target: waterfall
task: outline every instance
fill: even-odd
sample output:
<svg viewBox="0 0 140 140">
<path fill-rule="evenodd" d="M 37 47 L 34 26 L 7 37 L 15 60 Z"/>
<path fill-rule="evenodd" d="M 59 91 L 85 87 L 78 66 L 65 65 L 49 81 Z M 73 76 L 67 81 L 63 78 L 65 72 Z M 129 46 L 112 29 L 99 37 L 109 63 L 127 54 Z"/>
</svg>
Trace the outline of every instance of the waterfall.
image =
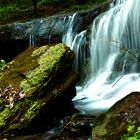
<svg viewBox="0 0 140 140">
<path fill-rule="evenodd" d="M 111 6 L 110 10 L 98 16 L 93 22 L 91 32 L 89 45 L 88 47 L 90 51 L 90 56 L 89 69 L 87 74 L 88 76 L 88 81 L 87 79 L 80 85 L 76 87 L 77 91 L 77 95 L 73 100 L 75 107 L 83 113 L 88 113 L 90 114 L 108 110 L 113 104 L 124 97 L 132 92 L 140 91 L 140 46 L 140 10 L 139 6 L 140 4 L 140 0 L 114 0 L 114 6 Z M 75 64 L 77 65 L 73 67 L 77 70 L 79 65 L 83 64 L 86 58 L 86 52 L 81 51 L 84 56 L 77 50 L 81 50 L 80 47 L 86 31 L 79 33 L 73 33 L 72 29 L 74 25 L 74 18 L 76 18 L 75 14 L 71 19 L 69 23 L 69 29 L 65 35 L 65 40 L 62 41 L 73 49 L 76 55 Z M 79 41 L 75 41 L 78 35 L 80 37 Z M 67 44 L 66 40 L 72 42 Z"/>
<path fill-rule="evenodd" d="M 75 20 L 76 17 L 77 19 L 77 15 L 76 13 L 71 16 L 66 17 L 64 20 L 65 30 L 63 35 L 62 42 L 64 43 L 72 49 L 75 53 L 76 54 L 74 63 L 73 65 L 74 69 L 76 72 L 80 72 L 81 69 L 84 61 L 85 61 L 86 57 L 86 51 L 83 51 L 87 48 L 85 47 L 86 43 L 86 30 L 79 32 L 81 33 L 74 32 Z"/>
</svg>

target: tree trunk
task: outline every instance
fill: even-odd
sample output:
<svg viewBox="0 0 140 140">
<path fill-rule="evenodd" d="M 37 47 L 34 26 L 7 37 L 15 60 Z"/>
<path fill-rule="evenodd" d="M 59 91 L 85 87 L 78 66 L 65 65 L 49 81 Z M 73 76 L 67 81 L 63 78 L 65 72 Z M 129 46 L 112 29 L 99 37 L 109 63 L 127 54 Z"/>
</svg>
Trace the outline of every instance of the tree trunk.
<svg viewBox="0 0 140 140">
<path fill-rule="evenodd" d="M 34 9 L 34 16 L 37 16 L 37 0 L 32 0 Z"/>
</svg>

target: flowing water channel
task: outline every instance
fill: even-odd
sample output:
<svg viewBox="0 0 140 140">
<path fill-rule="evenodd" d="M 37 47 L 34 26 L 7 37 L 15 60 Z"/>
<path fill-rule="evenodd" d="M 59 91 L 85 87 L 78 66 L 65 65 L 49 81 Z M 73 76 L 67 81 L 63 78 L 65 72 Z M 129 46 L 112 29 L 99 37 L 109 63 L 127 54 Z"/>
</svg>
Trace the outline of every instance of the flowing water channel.
<svg viewBox="0 0 140 140">
<path fill-rule="evenodd" d="M 66 23 L 67 23 L 67 30 L 66 30 L 62 40 L 66 44 L 75 52 L 76 56 L 74 64 L 74 68 L 77 73 L 82 69 L 82 66 L 88 65 L 85 74 L 87 78 L 81 83 L 77 85 L 77 95 L 73 100 L 75 107 L 83 113 L 90 114 L 97 113 L 95 112 L 105 111 L 111 107 L 116 102 L 132 92 L 140 91 L 140 44 L 140 0 L 117 0 L 111 4 L 111 8 L 106 12 L 98 16 L 93 22 L 90 33 L 89 38 L 88 45 L 88 53 L 91 55 L 86 55 L 87 49 L 82 49 L 85 47 L 82 42 L 85 42 L 86 30 L 79 33 L 74 32 L 73 29 L 75 25 L 75 20 L 78 16 L 75 14 L 72 16 L 70 16 Z"/>
</svg>

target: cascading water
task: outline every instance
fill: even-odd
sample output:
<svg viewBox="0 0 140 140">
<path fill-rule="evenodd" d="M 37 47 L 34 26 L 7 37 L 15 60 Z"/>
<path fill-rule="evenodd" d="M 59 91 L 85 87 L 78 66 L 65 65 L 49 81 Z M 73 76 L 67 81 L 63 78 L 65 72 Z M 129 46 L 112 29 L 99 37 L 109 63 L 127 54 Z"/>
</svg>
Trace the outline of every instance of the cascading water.
<svg viewBox="0 0 140 140">
<path fill-rule="evenodd" d="M 73 14 L 73 16 L 69 16 L 67 20 L 65 17 L 64 22 L 65 22 L 64 25 L 66 26 L 65 29 L 64 34 L 62 40 L 63 44 L 64 43 L 72 49 L 75 53 L 76 54 L 78 54 L 74 57 L 76 57 L 74 62 L 73 66 L 76 72 L 79 72 L 86 58 L 86 54 L 84 53 L 87 51 L 83 51 L 87 48 L 85 47 L 86 41 L 86 30 L 82 31 L 79 33 L 77 33 L 73 31 L 74 29 L 75 22 L 74 22 L 77 15 L 75 14 L 77 13 Z"/>
<path fill-rule="evenodd" d="M 139 6 L 140 4 L 140 0 L 114 0 L 115 6 L 108 11 L 98 16 L 94 21 L 92 26 L 91 35 L 91 40 L 89 44 L 91 58 L 90 56 L 90 69 L 88 70 L 90 78 L 84 82 L 81 86 L 76 86 L 77 92 L 77 96 L 73 100 L 75 107 L 84 113 L 95 113 L 100 111 L 104 111 L 111 107 L 115 103 L 119 100 L 132 92 L 136 91 L 140 91 L 140 72 L 139 74 L 140 68 L 140 10 Z M 65 43 L 72 48 L 71 49 L 75 50 L 79 49 L 80 41 L 75 43 L 74 37 L 79 36 L 83 38 L 83 35 L 79 35 L 87 32 L 84 31 L 79 34 L 72 34 L 72 30 L 68 36 L 73 38 L 68 39 L 65 33 L 65 41 L 63 40 L 64 44 Z M 84 61 L 81 55 L 80 57 L 76 50 L 75 52 L 78 57 L 78 61 L 76 57 L 75 63 L 78 67 L 80 59 Z M 71 29 L 72 29 L 74 18 L 70 25 Z M 66 37 L 71 43 L 67 44 Z M 84 39 L 79 39 L 82 41 Z"/>
</svg>

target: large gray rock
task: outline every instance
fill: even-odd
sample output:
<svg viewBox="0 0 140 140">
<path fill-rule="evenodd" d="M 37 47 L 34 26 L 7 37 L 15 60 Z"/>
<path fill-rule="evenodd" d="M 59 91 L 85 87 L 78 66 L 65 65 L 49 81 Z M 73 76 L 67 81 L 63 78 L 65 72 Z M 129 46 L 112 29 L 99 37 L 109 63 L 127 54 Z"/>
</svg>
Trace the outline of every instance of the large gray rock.
<svg viewBox="0 0 140 140">
<path fill-rule="evenodd" d="M 10 60 L 22 51 L 26 49 L 29 45 L 30 35 L 34 36 L 35 39 L 31 39 L 35 41 L 37 45 L 42 45 L 46 44 L 62 42 L 62 36 L 66 27 L 65 23 L 68 16 L 73 15 L 73 13 L 69 13 L 71 14 L 56 15 L 45 18 L 43 18 L 37 19 L 22 23 L 16 22 L 16 23 L 4 25 L 0 26 L 0 59 L 3 59 Z M 88 26 L 92 23 L 94 18 L 98 15 L 106 10 L 109 6 L 110 0 L 108 0 L 108 1 L 100 5 L 93 8 L 94 9 L 79 11 L 77 13 L 77 17 L 75 21 L 75 25 L 74 30 L 75 32 L 79 32 L 82 30 L 87 29 Z M 32 41 L 32 45 L 34 44 Z"/>
</svg>

